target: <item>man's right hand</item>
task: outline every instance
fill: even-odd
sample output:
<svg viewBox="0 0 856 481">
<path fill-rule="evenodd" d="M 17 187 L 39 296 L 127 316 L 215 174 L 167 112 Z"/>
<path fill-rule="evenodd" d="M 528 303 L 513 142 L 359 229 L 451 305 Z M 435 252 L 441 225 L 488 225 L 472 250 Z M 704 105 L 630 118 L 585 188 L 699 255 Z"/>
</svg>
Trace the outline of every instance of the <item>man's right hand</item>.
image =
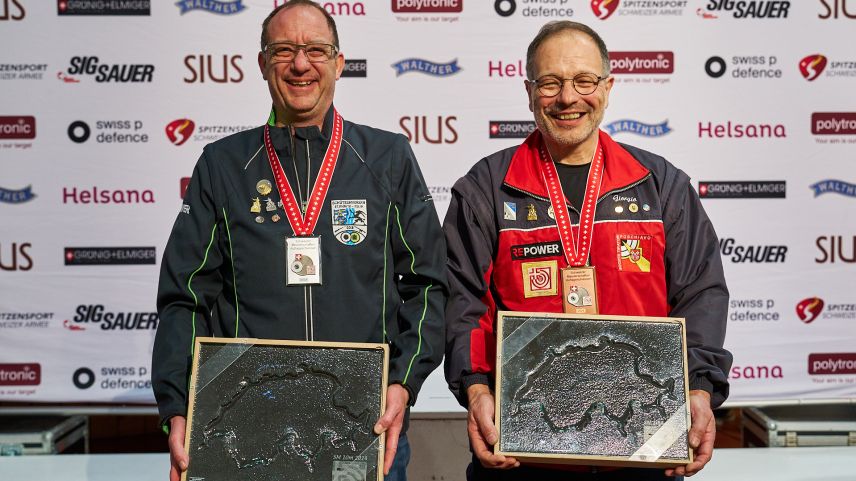
<svg viewBox="0 0 856 481">
<path fill-rule="evenodd" d="M 182 416 L 175 416 L 169 419 L 170 425 L 170 431 L 168 439 L 168 444 L 170 452 L 170 465 L 169 481 L 180 481 L 182 472 L 186 470 L 188 466 L 189 459 L 184 446 L 186 430 L 186 418 Z"/>
<path fill-rule="evenodd" d="M 469 440 L 474 453 L 484 467 L 498 469 L 507 469 L 519 467 L 520 463 L 515 458 L 494 454 L 492 447 L 498 440 L 498 433 L 494 424 L 495 404 L 494 396 L 486 385 L 480 384 L 474 384 L 467 389 L 468 403 L 469 404 L 467 422 L 467 428 Z"/>
</svg>

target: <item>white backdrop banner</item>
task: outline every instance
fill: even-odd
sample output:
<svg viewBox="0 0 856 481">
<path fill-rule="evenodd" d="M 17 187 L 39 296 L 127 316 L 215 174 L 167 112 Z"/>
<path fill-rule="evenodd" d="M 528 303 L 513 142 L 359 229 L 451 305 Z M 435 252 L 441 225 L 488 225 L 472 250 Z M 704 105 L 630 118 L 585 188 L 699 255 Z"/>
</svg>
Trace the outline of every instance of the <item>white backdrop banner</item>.
<svg viewBox="0 0 856 481">
<path fill-rule="evenodd" d="M 690 174 L 719 235 L 731 297 L 726 345 L 734 354 L 731 403 L 856 399 L 856 50 L 856 0 L 753 1 L 701 0 L 340 0 L 321 3 L 336 18 L 348 69 L 337 84 L 336 105 L 346 119 L 405 134 L 410 140 L 442 217 L 448 206 L 451 185 L 483 156 L 519 143 L 534 128 L 523 85 L 526 46 L 546 21 L 567 18 L 592 25 L 606 40 L 616 81 L 602 127 L 617 140 L 659 153 Z M 160 260 L 188 178 L 204 144 L 262 123 L 270 110 L 268 91 L 257 67 L 260 24 L 277 0 L 196 0 L 168 1 L 0 0 L 0 271 L 0 401 L 153 403 L 149 380 L 151 348 L 158 321 L 154 304 Z M 427 381 L 416 410 L 447 411 L 460 409 L 447 391 L 440 369 Z"/>
</svg>

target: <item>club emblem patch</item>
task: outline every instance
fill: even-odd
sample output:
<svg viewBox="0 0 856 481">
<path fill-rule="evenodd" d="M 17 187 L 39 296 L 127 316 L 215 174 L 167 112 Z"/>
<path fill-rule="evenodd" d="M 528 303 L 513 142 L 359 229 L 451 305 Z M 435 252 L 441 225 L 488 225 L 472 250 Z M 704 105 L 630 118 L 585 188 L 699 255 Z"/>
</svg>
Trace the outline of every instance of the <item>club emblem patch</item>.
<svg viewBox="0 0 856 481">
<path fill-rule="evenodd" d="M 558 284 L 557 280 L 558 266 L 557 261 L 528 262 L 521 263 L 524 298 L 558 295 Z"/>
<path fill-rule="evenodd" d="M 651 264 L 650 260 L 652 251 L 653 238 L 649 235 L 624 235 L 620 234 L 616 236 L 617 244 L 617 255 L 618 267 L 620 271 L 639 272 L 649 273 L 651 269 Z"/>
<path fill-rule="evenodd" d="M 512 202 L 504 202 L 504 210 L 503 208 L 504 216 L 504 220 L 511 220 L 513 221 L 517 219 L 517 207 L 516 203 Z"/>
<path fill-rule="evenodd" d="M 337 240 L 343 244 L 351 246 L 361 243 L 367 237 L 367 204 L 365 199 L 361 200 L 335 200 L 331 201 L 332 220 L 332 228 L 334 236 Z"/>
</svg>

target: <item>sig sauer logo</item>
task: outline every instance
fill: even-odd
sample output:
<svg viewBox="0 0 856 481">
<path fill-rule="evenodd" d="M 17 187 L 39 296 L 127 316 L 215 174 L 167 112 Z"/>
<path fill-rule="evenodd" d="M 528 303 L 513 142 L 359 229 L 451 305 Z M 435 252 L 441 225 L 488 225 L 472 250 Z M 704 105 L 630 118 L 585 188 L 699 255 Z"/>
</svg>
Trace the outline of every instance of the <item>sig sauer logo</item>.
<svg viewBox="0 0 856 481">
<path fill-rule="evenodd" d="M 511 246 L 511 256 L 513 260 L 529 259 L 561 256 L 563 252 L 560 241 L 549 242 Z"/>
</svg>

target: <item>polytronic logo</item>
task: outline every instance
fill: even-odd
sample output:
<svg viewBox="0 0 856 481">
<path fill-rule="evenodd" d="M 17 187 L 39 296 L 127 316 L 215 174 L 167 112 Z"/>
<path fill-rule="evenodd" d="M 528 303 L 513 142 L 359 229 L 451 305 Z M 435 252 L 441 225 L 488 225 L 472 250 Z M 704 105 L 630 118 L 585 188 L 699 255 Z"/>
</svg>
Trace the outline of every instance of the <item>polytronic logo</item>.
<svg viewBox="0 0 856 481">
<path fill-rule="evenodd" d="M 591 8 L 594 14 L 601 20 L 605 20 L 608 18 L 616 11 L 619 4 L 619 0 L 591 0 Z"/>
<path fill-rule="evenodd" d="M 799 63 L 799 71 L 806 80 L 811 81 L 815 80 L 823 71 L 827 65 L 827 59 L 824 55 L 818 54 L 813 54 L 802 59 Z"/>
<path fill-rule="evenodd" d="M 41 366 L 37 363 L 18 363 L 14 364 L 0 364 L 0 386 L 31 386 L 40 385 L 41 379 Z"/>
<path fill-rule="evenodd" d="M 165 129 L 166 134 L 172 144 L 176 146 L 180 146 L 190 139 L 195 127 L 195 123 L 189 119 L 177 119 L 168 124 Z"/>
<path fill-rule="evenodd" d="M 628 51 L 624 52 L 609 52 L 610 66 L 610 70 L 612 74 L 670 74 L 674 72 L 674 52 L 668 51 Z"/>
<path fill-rule="evenodd" d="M 36 126 L 35 117 L 31 116 L 0 116 L 0 139 L 32 139 L 36 137 Z"/>
<path fill-rule="evenodd" d="M 856 353 L 811 353 L 808 358 L 808 373 L 811 375 L 831 375 L 856 374 Z"/>
<path fill-rule="evenodd" d="M 811 124 L 812 134 L 817 135 L 852 135 L 856 134 L 856 112 L 814 112 L 811 116 Z"/>
<path fill-rule="evenodd" d="M 802 300 L 796 305 L 796 312 L 801 321 L 807 324 L 811 323 L 819 316 L 823 309 L 824 305 L 824 301 L 822 299 L 815 297 Z"/>
<path fill-rule="evenodd" d="M 391 0 L 392 11 L 396 13 L 458 13 L 462 12 L 463 6 L 463 0 Z"/>
</svg>

